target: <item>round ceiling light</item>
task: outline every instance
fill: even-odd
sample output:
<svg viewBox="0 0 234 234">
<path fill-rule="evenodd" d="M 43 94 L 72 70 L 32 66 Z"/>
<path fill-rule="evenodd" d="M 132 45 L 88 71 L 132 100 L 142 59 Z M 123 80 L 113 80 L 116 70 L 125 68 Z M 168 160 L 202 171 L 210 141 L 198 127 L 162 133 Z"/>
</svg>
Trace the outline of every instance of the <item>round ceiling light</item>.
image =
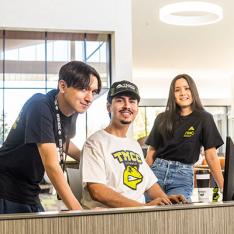
<svg viewBox="0 0 234 234">
<path fill-rule="evenodd" d="M 196 1 L 188 1 L 186 2 L 180 2 L 172 4 L 167 5 L 160 8 L 159 17 L 162 22 L 169 24 L 185 26 L 197 26 L 210 24 L 215 23 L 219 21 L 223 18 L 223 11 L 221 7 L 215 4 L 206 2 Z"/>
</svg>

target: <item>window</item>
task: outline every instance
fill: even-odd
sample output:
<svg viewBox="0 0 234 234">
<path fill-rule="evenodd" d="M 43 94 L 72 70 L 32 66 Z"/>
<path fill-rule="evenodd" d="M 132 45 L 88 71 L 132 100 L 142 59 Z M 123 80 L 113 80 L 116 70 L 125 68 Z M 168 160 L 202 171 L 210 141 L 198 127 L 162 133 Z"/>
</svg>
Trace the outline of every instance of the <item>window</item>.
<svg viewBox="0 0 234 234">
<path fill-rule="evenodd" d="M 38 92 L 45 93 L 52 89 L 57 87 L 58 73 L 61 66 L 69 61 L 76 60 L 83 61 L 94 67 L 100 74 L 102 81 L 103 92 L 109 87 L 110 79 L 110 35 L 106 34 L 67 33 L 47 32 L 10 31 L 9 31 L 0 31 L 0 122 L 0 146 L 1 146 L 18 114 L 22 106 L 29 97 Z M 77 139 L 77 143 L 81 145 L 89 134 L 100 127 L 102 123 L 97 123 L 96 118 L 92 113 L 97 110 L 96 102 L 101 106 L 106 106 L 106 99 L 100 95 L 90 108 L 90 112 L 80 115 L 77 122 Z M 90 127 L 86 125 L 90 123 Z"/>
</svg>

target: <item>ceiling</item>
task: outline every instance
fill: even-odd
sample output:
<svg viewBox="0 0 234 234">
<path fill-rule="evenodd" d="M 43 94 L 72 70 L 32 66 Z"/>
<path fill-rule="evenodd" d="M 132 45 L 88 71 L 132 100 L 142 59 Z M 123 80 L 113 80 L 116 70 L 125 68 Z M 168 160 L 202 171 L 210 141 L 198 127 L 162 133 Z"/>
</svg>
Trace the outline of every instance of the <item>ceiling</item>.
<svg viewBox="0 0 234 234">
<path fill-rule="evenodd" d="M 224 15 L 223 20 L 215 24 L 210 25 L 193 27 L 177 26 L 170 25 L 160 22 L 158 16 L 160 7 L 166 4 L 177 2 L 176 0 L 132 0 L 133 30 L 133 76 L 143 76 L 146 78 L 156 78 L 158 72 L 164 72 L 166 75 L 168 71 L 178 71 L 182 72 L 195 71 L 211 76 L 211 74 L 218 74 L 217 77 L 227 76 L 231 77 L 234 73 L 234 16 L 233 12 L 234 8 L 234 0 L 211 0 L 205 2 L 212 2 L 222 6 Z"/>
</svg>

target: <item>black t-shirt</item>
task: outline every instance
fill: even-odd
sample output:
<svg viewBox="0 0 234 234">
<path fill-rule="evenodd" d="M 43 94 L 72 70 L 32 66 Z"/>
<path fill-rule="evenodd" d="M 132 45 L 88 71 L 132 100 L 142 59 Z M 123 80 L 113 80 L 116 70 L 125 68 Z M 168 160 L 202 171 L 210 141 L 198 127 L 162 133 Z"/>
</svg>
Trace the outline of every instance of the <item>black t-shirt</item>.
<svg viewBox="0 0 234 234">
<path fill-rule="evenodd" d="M 219 148 L 223 143 L 223 141 L 218 131 L 212 116 L 211 114 L 205 111 L 194 111 L 189 115 L 184 117 L 178 115 L 176 121 L 174 134 L 172 138 L 168 139 L 164 139 L 158 130 L 158 123 L 160 117 L 157 117 L 155 121 L 152 129 L 149 136 L 146 141 L 146 144 L 152 146 L 156 149 L 156 157 L 168 160 L 177 161 L 188 164 L 193 164 L 199 159 L 200 149 L 202 145 L 205 151 L 206 150 L 213 147 Z"/>
<path fill-rule="evenodd" d="M 39 200 L 38 196 L 40 191 L 39 184 L 44 175 L 44 169 L 40 155 L 37 147 L 37 143 L 54 143 L 58 146 L 58 135 L 56 115 L 54 100 L 58 90 L 53 90 L 45 95 L 39 93 L 32 96 L 24 105 L 19 115 L 11 129 L 6 140 L 0 150 L 0 198 L 2 198 L 21 203 L 32 204 L 37 204 Z M 60 111 L 60 115 L 62 127 L 62 134 L 63 142 L 65 142 L 65 136 L 73 137 L 75 135 L 76 125 L 77 113 L 69 117 L 64 116 Z"/>
</svg>

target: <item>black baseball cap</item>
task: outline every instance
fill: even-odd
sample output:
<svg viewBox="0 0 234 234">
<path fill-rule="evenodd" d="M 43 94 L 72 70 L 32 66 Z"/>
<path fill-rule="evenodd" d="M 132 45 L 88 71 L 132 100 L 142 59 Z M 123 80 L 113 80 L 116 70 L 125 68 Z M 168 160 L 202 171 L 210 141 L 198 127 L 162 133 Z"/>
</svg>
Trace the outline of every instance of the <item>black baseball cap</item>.
<svg viewBox="0 0 234 234">
<path fill-rule="evenodd" d="M 123 81 L 114 82 L 111 86 L 108 93 L 107 98 L 108 102 L 111 102 L 112 98 L 120 94 L 129 94 L 137 99 L 138 103 L 140 101 L 140 97 L 138 87 L 134 84 L 126 80 L 121 80 Z"/>
</svg>

